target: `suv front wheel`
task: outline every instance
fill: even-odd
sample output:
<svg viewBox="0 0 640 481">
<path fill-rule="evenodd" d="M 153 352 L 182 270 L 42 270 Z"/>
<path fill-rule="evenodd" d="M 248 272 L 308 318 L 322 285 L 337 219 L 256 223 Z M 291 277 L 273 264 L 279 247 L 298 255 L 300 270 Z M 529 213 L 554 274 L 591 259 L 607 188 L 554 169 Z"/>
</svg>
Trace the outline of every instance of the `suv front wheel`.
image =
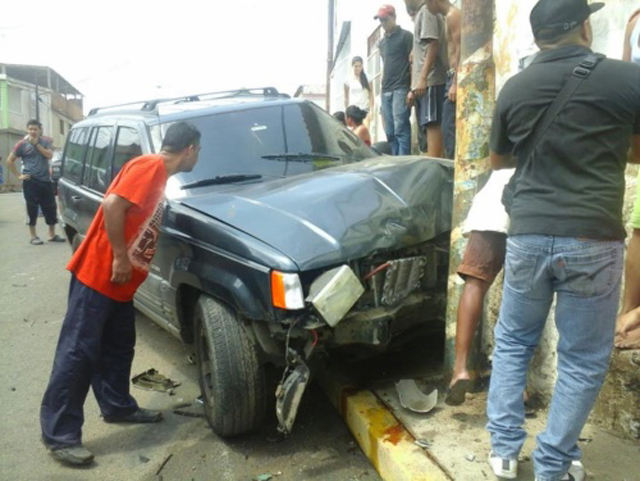
<svg viewBox="0 0 640 481">
<path fill-rule="evenodd" d="M 223 437 L 238 435 L 254 430 L 259 427 L 264 418 L 266 407 L 265 369 L 259 364 L 255 347 L 244 331 L 236 314 L 232 309 L 208 296 L 202 295 L 198 300 L 195 311 L 195 332 L 196 354 L 200 385 L 203 396 L 206 417 L 214 432 Z"/>
</svg>

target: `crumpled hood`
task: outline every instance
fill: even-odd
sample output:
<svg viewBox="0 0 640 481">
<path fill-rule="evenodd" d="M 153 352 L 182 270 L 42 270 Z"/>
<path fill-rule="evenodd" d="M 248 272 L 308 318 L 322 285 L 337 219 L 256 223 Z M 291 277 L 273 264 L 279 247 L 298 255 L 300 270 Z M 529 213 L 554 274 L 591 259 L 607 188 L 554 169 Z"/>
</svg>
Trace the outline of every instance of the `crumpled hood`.
<svg viewBox="0 0 640 481">
<path fill-rule="evenodd" d="M 277 249 L 292 259 L 302 271 L 333 265 L 367 256 L 381 250 L 395 250 L 429 240 L 451 228 L 453 171 L 452 162 L 412 156 L 408 157 L 383 157 L 293 177 L 237 186 L 231 189 L 202 188 L 193 196 L 178 200 L 183 204 L 235 227 Z"/>
</svg>

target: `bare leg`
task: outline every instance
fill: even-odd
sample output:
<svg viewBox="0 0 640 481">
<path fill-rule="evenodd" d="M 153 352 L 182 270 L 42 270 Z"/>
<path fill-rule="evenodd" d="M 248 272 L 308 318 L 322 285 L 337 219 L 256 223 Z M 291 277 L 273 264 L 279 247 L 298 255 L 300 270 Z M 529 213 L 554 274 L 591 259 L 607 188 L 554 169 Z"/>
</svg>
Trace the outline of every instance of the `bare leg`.
<svg viewBox="0 0 640 481">
<path fill-rule="evenodd" d="M 468 371 L 467 366 L 470 350 L 477 327 L 482 314 L 485 296 L 490 286 L 489 282 L 470 276 L 466 278 L 459 304 L 457 315 L 457 326 L 456 331 L 455 354 L 456 354 L 452 379 L 450 386 L 459 380 L 466 380 L 470 379 L 470 375 Z"/>
<path fill-rule="evenodd" d="M 432 157 L 443 158 L 443 139 L 442 130 L 440 125 L 435 123 L 427 125 L 426 131 L 427 135 L 427 154 Z"/>
<path fill-rule="evenodd" d="M 55 235 L 55 225 L 50 225 L 49 228 L 49 239 L 52 239 Z"/>
<path fill-rule="evenodd" d="M 640 306 L 640 229 L 634 229 L 628 246 L 625 270 L 625 286 L 621 314 L 624 314 Z"/>
<path fill-rule="evenodd" d="M 29 229 L 29 230 L 31 237 L 32 238 L 37 237 L 37 234 L 35 226 L 28 225 Z"/>
<path fill-rule="evenodd" d="M 618 320 L 618 326 L 624 321 L 631 317 L 634 318 L 640 315 L 640 229 L 634 229 L 628 245 L 625 270 L 625 285 L 621 311 Z M 640 349 L 640 327 L 629 332 L 625 339 L 617 334 L 614 341 L 616 347 L 624 349 Z"/>
</svg>

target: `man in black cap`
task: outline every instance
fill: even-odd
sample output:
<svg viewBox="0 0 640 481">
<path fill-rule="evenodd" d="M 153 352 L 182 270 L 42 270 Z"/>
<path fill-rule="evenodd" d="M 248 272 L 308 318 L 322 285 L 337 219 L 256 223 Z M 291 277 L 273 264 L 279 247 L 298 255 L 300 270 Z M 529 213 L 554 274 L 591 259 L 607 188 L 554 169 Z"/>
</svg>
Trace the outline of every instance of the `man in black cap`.
<svg viewBox="0 0 640 481">
<path fill-rule="evenodd" d="M 557 301 L 555 319 L 559 334 L 557 350 L 557 380 L 544 433 L 539 434 L 533 456 L 536 481 L 581 481 L 586 477 L 577 441 L 601 387 L 612 351 L 621 280 L 625 232 L 622 223 L 625 163 L 631 146 L 631 162 L 640 163 L 640 65 L 599 58 L 591 52 L 592 32 L 588 17 L 605 5 L 601 3 L 588 4 L 586 0 L 540 0 L 531 13 L 531 25 L 540 53 L 530 66 L 506 82 L 497 102 L 490 140 L 492 168 L 516 167 L 513 195 L 502 197 L 510 209 L 511 221 L 507 245 L 503 299 L 495 336 L 495 347 L 487 411 L 492 450 L 489 461 L 496 476 L 514 480 L 517 475 L 517 459 L 525 439 L 523 395 L 527 366 L 538 345 L 554 295 Z M 553 112 L 545 119 L 548 129 L 540 129 L 546 111 Z"/>
</svg>

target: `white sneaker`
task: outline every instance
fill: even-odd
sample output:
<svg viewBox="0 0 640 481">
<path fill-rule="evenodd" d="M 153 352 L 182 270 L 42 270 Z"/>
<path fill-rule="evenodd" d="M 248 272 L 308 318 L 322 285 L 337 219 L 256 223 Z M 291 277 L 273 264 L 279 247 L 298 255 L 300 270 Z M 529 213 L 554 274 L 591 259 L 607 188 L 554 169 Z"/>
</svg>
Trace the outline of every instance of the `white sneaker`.
<svg viewBox="0 0 640 481">
<path fill-rule="evenodd" d="M 518 461 L 514 459 L 503 459 L 497 456 L 492 452 L 490 452 L 488 461 L 494 473 L 498 478 L 507 479 L 517 479 Z"/>
<path fill-rule="evenodd" d="M 586 478 L 586 472 L 583 465 L 580 461 L 573 461 L 569 469 L 569 470 L 561 480 L 562 481 L 584 481 Z M 536 476 L 536 481 L 539 479 Z"/>
<path fill-rule="evenodd" d="M 584 481 L 586 478 L 586 472 L 583 465 L 580 461 L 572 461 L 572 463 L 567 474 L 562 478 L 562 481 Z"/>
</svg>

